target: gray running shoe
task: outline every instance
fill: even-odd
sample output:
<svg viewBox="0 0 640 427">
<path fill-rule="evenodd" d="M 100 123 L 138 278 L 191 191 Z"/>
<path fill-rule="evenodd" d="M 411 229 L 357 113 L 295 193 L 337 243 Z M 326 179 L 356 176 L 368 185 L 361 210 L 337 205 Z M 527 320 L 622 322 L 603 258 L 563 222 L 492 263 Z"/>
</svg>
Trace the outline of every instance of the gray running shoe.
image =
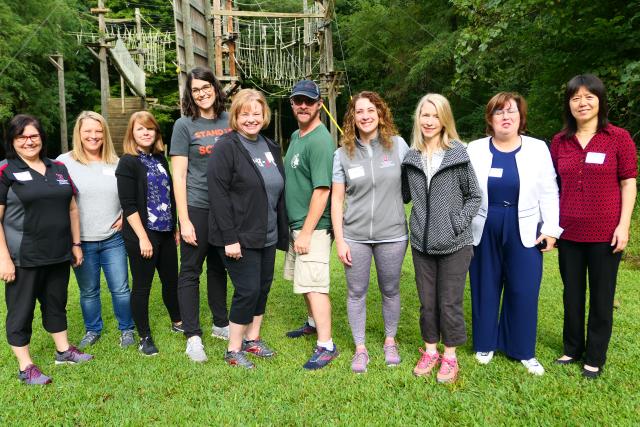
<svg viewBox="0 0 640 427">
<path fill-rule="evenodd" d="M 241 367 L 247 369 L 254 369 L 255 365 L 248 359 L 246 353 L 243 351 L 234 352 L 236 351 L 226 351 L 225 354 L 224 359 L 227 364 L 233 367 Z"/>
<path fill-rule="evenodd" d="M 31 364 L 26 367 L 24 371 L 19 371 L 18 376 L 20 381 L 27 385 L 44 385 L 49 384 L 52 382 L 51 378 L 43 374 L 37 366 L 33 364 Z"/>
<path fill-rule="evenodd" d="M 187 344 L 185 353 L 192 361 L 202 363 L 207 361 L 208 359 L 204 350 L 204 347 L 202 343 L 201 337 L 196 335 L 191 337 L 187 340 Z"/>
<path fill-rule="evenodd" d="M 255 340 L 243 340 L 242 351 L 253 354 L 255 356 L 264 358 L 268 358 L 273 356 L 277 353 L 274 350 L 267 346 L 267 344 L 261 339 L 259 338 Z"/>
<path fill-rule="evenodd" d="M 93 359 L 93 356 L 88 354 L 84 353 L 73 346 L 70 346 L 66 351 L 62 353 L 56 352 L 55 359 L 55 364 L 72 364 L 83 363 Z"/>
<path fill-rule="evenodd" d="M 229 326 L 219 327 L 215 325 L 213 325 L 212 330 L 212 337 L 220 339 L 227 341 L 229 340 Z"/>
<path fill-rule="evenodd" d="M 80 341 L 77 348 L 79 349 L 83 349 L 94 344 L 99 340 L 100 336 L 100 334 L 96 332 L 92 331 L 87 331 L 83 338 Z"/>
<path fill-rule="evenodd" d="M 134 330 L 125 330 L 121 332 L 120 341 L 120 347 L 125 348 L 126 348 L 135 344 Z"/>
</svg>

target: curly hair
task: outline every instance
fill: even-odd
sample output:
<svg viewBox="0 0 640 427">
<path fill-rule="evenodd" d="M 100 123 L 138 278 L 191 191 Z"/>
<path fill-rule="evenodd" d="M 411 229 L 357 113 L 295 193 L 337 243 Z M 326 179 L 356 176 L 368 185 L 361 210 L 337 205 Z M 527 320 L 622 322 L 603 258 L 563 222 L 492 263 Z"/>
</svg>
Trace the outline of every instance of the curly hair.
<svg viewBox="0 0 640 427">
<path fill-rule="evenodd" d="M 356 102 L 361 99 L 368 99 L 376 108 L 379 121 L 378 126 L 378 139 L 385 150 L 390 151 L 393 146 L 392 137 L 399 134 L 393 120 L 392 114 L 386 103 L 378 93 L 371 91 L 362 91 L 353 96 L 349 104 L 343 120 L 343 134 L 340 140 L 340 145 L 344 147 L 349 158 L 352 158 L 355 150 L 356 139 L 359 135 L 355 120 L 355 112 Z"/>
</svg>

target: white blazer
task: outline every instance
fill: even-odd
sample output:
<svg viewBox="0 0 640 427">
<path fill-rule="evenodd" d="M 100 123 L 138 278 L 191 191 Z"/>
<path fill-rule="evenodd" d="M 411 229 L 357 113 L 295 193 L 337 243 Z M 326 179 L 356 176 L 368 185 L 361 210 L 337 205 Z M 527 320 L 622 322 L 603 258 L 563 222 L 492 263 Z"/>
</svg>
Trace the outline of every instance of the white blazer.
<svg viewBox="0 0 640 427">
<path fill-rule="evenodd" d="M 518 220 L 522 244 L 526 247 L 533 247 L 538 236 L 538 232 L 558 239 L 563 230 L 559 225 L 559 198 L 555 172 L 549 150 L 544 141 L 522 135 L 522 147 L 515 156 L 520 183 L 518 206 Z M 482 192 L 481 206 L 478 213 L 472 220 L 473 245 L 477 246 L 480 242 L 488 210 L 488 197 L 487 193 L 488 179 L 492 161 L 492 154 L 489 146 L 491 137 L 486 137 L 469 143 L 467 150 Z"/>
</svg>

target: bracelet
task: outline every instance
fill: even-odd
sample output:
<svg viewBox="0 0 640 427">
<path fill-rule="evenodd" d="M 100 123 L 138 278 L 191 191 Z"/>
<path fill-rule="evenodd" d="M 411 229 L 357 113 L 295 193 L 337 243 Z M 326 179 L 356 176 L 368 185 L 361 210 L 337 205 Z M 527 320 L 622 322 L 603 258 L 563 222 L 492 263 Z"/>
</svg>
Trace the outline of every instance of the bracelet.
<svg viewBox="0 0 640 427">
<path fill-rule="evenodd" d="M 72 246 L 77 247 L 81 247 L 81 243 L 80 242 L 78 243 L 73 243 Z"/>
</svg>

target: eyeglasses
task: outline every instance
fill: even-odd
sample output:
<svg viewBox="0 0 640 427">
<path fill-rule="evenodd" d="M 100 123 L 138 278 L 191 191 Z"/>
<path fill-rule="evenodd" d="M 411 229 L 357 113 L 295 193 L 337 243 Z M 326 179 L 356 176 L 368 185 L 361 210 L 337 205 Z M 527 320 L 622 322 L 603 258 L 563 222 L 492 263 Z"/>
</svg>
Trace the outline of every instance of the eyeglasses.
<svg viewBox="0 0 640 427">
<path fill-rule="evenodd" d="M 199 96 L 204 95 L 209 93 L 213 90 L 213 86 L 211 84 L 207 84 L 199 88 L 192 88 L 191 92 L 193 96 Z"/>
<path fill-rule="evenodd" d="M 313 106 L 319 101 L 305 96 L 299 95 L 301 96 L 295 96 L 291 98 L 292 103 L 297 106 L 300 106 L 304 104 L 308 106 Z"/>
<path fill-rule="evenodd" d="M 494 110 L 492 114 L 494 115 L 492 116 L 503 116 L 516 114 L 520 111 L 517 109 L 508 109 L 506 110 Z"/>
<path fill-rule="evenodd" d="M 41 138 L 40 134 L 35 134 L 31 135 L 20 135 L 16 137 L 15 138 L 16 141 L 22 144 L 26 143 L 28 140 L 32 140 L 30 141 L 34 143 L 40 142 Z"/>
</svg>

